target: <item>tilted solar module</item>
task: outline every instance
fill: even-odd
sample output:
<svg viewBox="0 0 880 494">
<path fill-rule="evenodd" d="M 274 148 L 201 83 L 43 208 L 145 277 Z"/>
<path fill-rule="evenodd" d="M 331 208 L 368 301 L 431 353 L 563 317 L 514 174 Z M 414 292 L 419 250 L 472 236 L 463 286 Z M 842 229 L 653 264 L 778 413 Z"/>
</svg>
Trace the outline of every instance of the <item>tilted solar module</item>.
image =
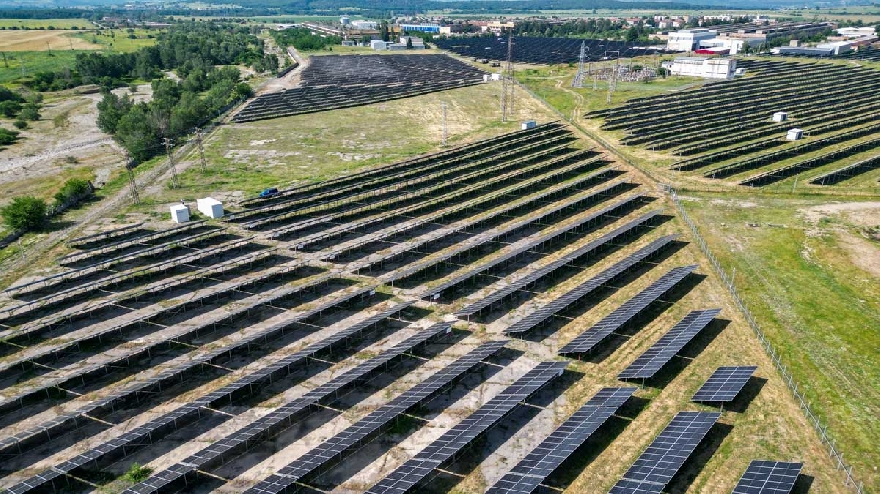
<svg viewBox="0 0 880 494">
<path fill-rule="evenodd" d="M 691 312 L 665 334 L 650 348 L 618 375 L 618 379 L 648 379 L 652 377 L 703 329 L 707 326 L 720 311 L 720 309 L 711 309 L 709 310 L 695 311 Z"/>
<path fill-rule="evenodd" d="M 594 291 L 615 277 L 621 274 L 655 253 L 677 237 L 677 235 L 669 235 L 656 240 L 641 249 L 624 260 L 607 269 L 556 299 L 539 308 L 513 324 L 504 331 L 509 334 L 520 333 L 528 331 L 537 326 L 551 317 Z"/>
<path fill-rule="evenodd" d="M 757 368 L 756 366 L 736 366 L 734 367 L 719 367 L 700 389 L 696 392 L 691 401 L 700 402 L 729 402 L 734 400 Z"/>
<path fill-rule="evenodd" d="M 600 391 L 535 448 L 508 473 L 496 482 L 486 493 L 491 494 L 527 494 L 532 492 L 603 424 L 632 396 L 636 388 L 623 387 L 621 388 L 604 388 Z"/>
<path fill-rule="evenodd" d="M 541 363 L 426 447 L 367 491 L 370 494 L 404 494 L 425 479 L 429 474 L 449 460 L 462 449 L 497 422 L 524 400 L 530 396 L 550 380 L 562 374 L 567 362 L 552 361 Z"/>
<path fill-rule="evenodd" d="M 503 288 L 496 291 L 479 301 L 472 303 L 455 313 L 457 317 L 467 317 L 478 313 L 495 303 L 523 289 L 527 286 L 540 280 L 556 271 L 615 243 L 617 239 L 626 235 L 648 223 L 661 212 L 653 211 L 639 217 L 616 229 L 594 240 L 572 252 L 522 277 L 510 282 Z"/>
<path fill-rule="evenodd" d="M 437 393 L 451 382 L 481 362 L 487 357 L 504 347 L 505 341 L 494 341 L 482 345 L 426 379 L 315 448 L 245 492 L 254 493 L 277 493 L 284 492 L 298 482 L 334 462 L 340 460 L 344 454 L 367 440 L 401 415 L 434 397 Z"/>
<path fill-rule="evenodd" d="M 643 310 L 680 282 L 695 269 L 697 265 L 673 268 L 644 290 L 626 302 L 591 328 L 575 338 L 558 352 L 561 355 L 568 355 L 588 353 L 609 336 L 636 316 Z"/>
<path fill-rule="evenodd" d="M 719 418 L 721 414 L 717 412 L 701 412 L 685 411 L 678 413 L 635 462 L 616 485 L 610 490 L 608 494 L 629 494 L 645 492 L 661 492 L 678 471 Z"/>
<path fill-rule="evenodd" d="M 314 405 L 331 401 L 337 396 L 339 391 L 357 382 L 363 377 L 383 367 L 392 360 L 405 354 L 417 346 L 449 331 L 450 327 L 449 323 L 438 323 L 384 351 L 378 356 L 367 360 L 354 368 L 309 391 L 302 396 L 294 399 L 190 456 L 174 466 L 155 475 L 125 491 L 129 494 L 137 493 L 141 494 L 161 492 L 171 490 L 174 484 L 196 470 L 209 470 L 236 456 L 241 454 L 253 446 L 275 435 L 289 427 L 297 417 L 306 412 Z M 470 353 L 483 356 L 491 347 L 495 352 L 500 346 L 493 347 L 489 343 Z"/>
<path fill-rule="evenodd" d="M 763 460 L 753 460 L 733 490 L 731 494 L 789 494 L 792 490 L 803 466 L 801 462 L 782 462 Z"/>
</svg>

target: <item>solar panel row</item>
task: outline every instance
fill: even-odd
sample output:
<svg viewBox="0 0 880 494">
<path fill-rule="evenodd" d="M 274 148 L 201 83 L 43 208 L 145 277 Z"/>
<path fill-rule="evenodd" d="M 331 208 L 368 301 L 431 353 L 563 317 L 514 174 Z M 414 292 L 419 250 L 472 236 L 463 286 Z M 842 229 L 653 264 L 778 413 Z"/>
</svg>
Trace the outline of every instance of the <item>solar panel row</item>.
<svg viewBox="0 0 880 494">
<path fill-rule="evenodd" d="M 696 393 L 693 397 L 691 401 L 700 402 L 728 402 L 733 401 L 748 381 L 751 376 L 757 368 L 756 366 L 735 366 L 733 367 L 719 367 L 707 381 Z"/>
<path fill-rule="evenodd" d="M 635 462 L 616 485 L 610 490 L 608 494 L 630 494 L 646 492 L 660 493 L 681 467 L 716 422 L 721 414 L 717 412 L 697 412 L 685 411 L 678 413 Z"/>
<path fill-rule="evenodd" d="M 142 494 L 174 491 L 187 476 L 193 474 L 197 470 L 208 471 L 243 453 L 255 445 L 281 432 L 294 424 L 298 417 L 310 411 L 315 404 L 331 401 L 350 378 L 354 371 L 350 371 L 311 391 L 302 396 L 291 401 L 187 458 L 172 467 L 153 476 L 126 491 L 129 494 Z M 371 369 L 378 369 L 392 359 L 401 356 L 432 337 L 449 332 L 449 324 L 439 323 L 406 340 L 356 368 L 361 375 Z M 449 366 L 428 378 L 425 383 L 448 382 L 470 369 L 487 357 L 503 347 L 504 342 L 490 342 L 479 347 Z"/>
<path fill-rule="evenodd" d="M 733 490 L 731 494 L 789 494 L 793 489 L 804 463 L 794 462 L 782 462 L 763 460 L 753 460 Z"/>
<path fill-rule="evenodd" d="M 284 492 L 299 482 L 338 461 L 348 452 L 367 441 L 390 424 L 396 418 L 434 397 L 441 390 L 454 380 L 474 367 L 487 357 L 501 349 L 506 342 L 496 341 L 482 345 L 459 360 L 434 374 L 349 427 L 318 446 L 245 492 L 252 494 L 263 494 Z"/>
<path fill-rule="evenodd" d="M 429 300 L 436 298 L 444 292 L 470 279 L 495 267 L 503 264 L 529 251 L 538 250 L 539 246 L 549 243 L 560 237 L 564 237 L 579 230 L 586 225 L 590 225 L 611 215 L 620 209 L 625 207 L 630 203 L 626 202 L 616 204 L 593 213 L 580 219 L 557 228 L 546 234 L 535 237 L 516 248 L 488 262 L 469 269 L 432 289 L 422 297 Z M 586 197 L 591 200 L 583 205 L 601 200 L 626 186 L 626 182 L 620 181 L 605 187 Z"/>
<path fill-rule="evenodd" d="M 560 350 L 559 355 L 571 355 L 588 353 L 604 340 L 654 302 L 680 282 L 695 269 L 696 265 L 673 268 L 644 290 L 626 302 L 591 328 L 578 336 Z"/>
<path fill-rule="evenodd" d="M 288 355 L 245 375 L 222 387 L 198 397 L 174 410 L 118 435 L 113 439 L 51 468 L 62 473 L 71 473 L 81 468 L 124 457 L 143 446 L 147 445 L 198 419 L 203 409 L 220 407 L 240 398 L 248 396 L 259 390 L 262 385 L 287 375 L 316 355 L 332 350 L 337 345 L 362 332 L 369 326 L 380 321 L 375 318 L 371 318 L 344 329 L 298 352 Z M 372 287 L 354 291 L 309 311 L 305 315 L 296 317 L 296 321 L 302 321 L 340 304 L 372 293 Z M 281 331 L 274 326 L 254 333 L 238 341 L 240 345 L 257 342 Z M 404 303 L 396 305 L 376 316 L 391 317 L 411 304 Z M 42 485 L 36 475 L 13 487 L 24 490 L 18 492 L 28 492 L 33 488 L 26 488 L 26 484 Z M 215 351 L 223 354 L 229 350 L 221 348 Z M 287 321 L 281 325 L 290 325 Z"/>
<path fill-rule="evenodd" d="M 508 473 L 487 490 L 487 494 L 530 494 L 556 469 L 571 455 L 632 396 L 636 388 L 623 388 L 604 388 L 600 391 L 535 448 Z"/>
<path fill-rule="evenodd" d="M 470 304 L 456 313 L 456 317 L 468 317 L 478 313 L 507 297 L 549 275 L 559 269 L 577 262 L 630 233 L 634 230 L 648 223 L 659 214 L 659 211 L 653 211 L 643 215 L 581 247 L 574 251 L 508 284 L 503 288 L 494 292 L 480 301 Z"/>
<path fill-rule="evenodd" d="M 700 311 L 694 311 L 690 313 L 666 333 L 650 348 L 618 375 L 618 379 L 648 379 L 654 376 L 665 364 L 703 329 L 707 326 L 720 311 L 720 308 Z"/>
<path fill-rule="evenodd" d="M 610 281 L 656 253 L 675 239 L 678 235 L 668 235 L 652 242 L 631 255 L 624 260 L 619 262 L 556 299 L 535 310 L 506 329 L 505 333 L 511 334 L 527 332 L 591 293 Z"/>
<path fill-rule="evenodd" d="M 425 479 L 429 474 L 449 460 L 471 442 L 501 419 L 515 407 L 534 393 L 550 380 L 561 375 L 567 362 L 554 361 L 541 363 L 426 447 L 366 492 L 370 494 L 404 494 Z"/>
</svg>

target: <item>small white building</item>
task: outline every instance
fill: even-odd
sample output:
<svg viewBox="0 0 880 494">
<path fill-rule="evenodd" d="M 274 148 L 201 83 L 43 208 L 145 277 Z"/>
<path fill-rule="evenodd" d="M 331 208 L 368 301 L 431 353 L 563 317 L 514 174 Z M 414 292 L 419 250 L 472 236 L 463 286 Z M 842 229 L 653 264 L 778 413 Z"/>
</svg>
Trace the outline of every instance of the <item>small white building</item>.
<svg viewBox="0 0 880 494">
<path fill-rule="evenodd" d="M 717 31 L 701 28 L 696 29 L 684 30 L 669 33 L 667 40 L 667 50 L 674 51 L 688 52 L 694 50 L 700 46 L 700 41 L 710 39 L 717 36 Z"/>
<path fill-rule="evenodd" d="M 669 70 L 671 75 L 698 77 L 712 79 L 731 79 L 735 76 L 736 70 L 736 60 L 727 58 L 682 57 L 684 58 L 678 58 L 671 62 L 664 62 L 663 67 Z"/>
<path fill-rule="evenodd" d="M 780 112 L 775 112 L 772 116 L 772 121 L 775 122 L 784 122 L 787 120 L 788 114 L 785 112 Z"/>
<path fill-rule="evenodd" d="M 790 141 L 792 141 L 799 140 L 803 138 L 803 132 L 801 129 L 797 128 L 792 128 L 787 132 L 786 139 Z"/>
<path fill-rule="evenodd" d="M 171 220 L 176 223 L 184 223 L 190 221 L 190 210 L 186 205 L 182 204 L 177 204 L 170 207 Z"/>
<path fill-rule="evenodd" d="M 526 121 L 521 122 L 521 130 L 525 130 L 534 128 L 538 125 L 537 124 L 535 120 L 530 120 Z"/>
<path fill-rule="evenodd" d="M 370 46 L 373 50 L 382 51 L 383 51 L 388 49 L 388 45 L 392 44 L 392 43 L 381 40 L 371 40 L 370 42 Z"/>
<path fill-rule="evenodd" d="M 221 202 L 210 197 L 202 199 L 197 199 L 197 207 L 198 211 L 210 218 L 220 218 L 225 214 Z"/>
<path fill-rule="evenodd" d="M 843 28 L 840 28 L 835 31 L 840 35 L 849 38 L 858 38 L 868 36 L 872 36 L 876 35 L 874 27 L 847 27 Z"/>
</svg>

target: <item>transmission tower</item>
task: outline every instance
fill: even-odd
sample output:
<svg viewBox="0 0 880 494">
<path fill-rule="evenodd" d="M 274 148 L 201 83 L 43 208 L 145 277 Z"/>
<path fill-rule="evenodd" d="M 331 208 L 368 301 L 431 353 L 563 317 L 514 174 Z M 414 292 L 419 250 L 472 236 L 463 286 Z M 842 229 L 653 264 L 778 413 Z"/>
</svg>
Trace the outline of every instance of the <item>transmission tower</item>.
<svg viewBox="0 0 880 494">
<path fill-rule="evenodd" d="M 206 171 L 207 166 L 206 161 L 204 154 L 203 143 L 203 136 L 201 128 L 197 128 L 195 133 L 196 137 L 196 141 L 199 153 L 201 168 L 203 172 Z"/>
<path fill-rule="evenodd" d="M 514 100 L 515 88 L 513 60 L 513 33 L 511 29 L 508 35 L 508 47 L 507 60 L 504 72 L 502 76 L 502 93 L 501 97 L 502 115 L 502 122 L 507 122 L 508 114 L 512 118 L 514 114 L 515 104 Z"/>
<path fill-rule="evenodd" d="M 166 150 L 166 154 L 169 161 L 169 167 L 171 171 L 172 175 L 172 188 L 179 188 L 178 180 L 176 168 L 176 165 L 174 161 L 174 157 L 171 151 L 171 147 L 173 143 L 172 139 L 164 138 L 163 141 L 165 145 Z"/>
<path fill-rule="evenodd" d="M 586 50 L 585 41 L 583 41 L 580 49 L 579 58 L 578 70 L 572 83 L 572 88 L 580 88 L 584 87 L 584 81 L 587 74 L 585 68 Z"/>
<path fill-rule="evenodd" d="M 133 204 L 139 204 L 139 196 L 136 182 L 133 170 L 136 165 L 135 161 L 132 159 L 128 159 L 127 162 L 126 168 L 128 176 L 130 190 L 130 194 Z"/>
</svg>

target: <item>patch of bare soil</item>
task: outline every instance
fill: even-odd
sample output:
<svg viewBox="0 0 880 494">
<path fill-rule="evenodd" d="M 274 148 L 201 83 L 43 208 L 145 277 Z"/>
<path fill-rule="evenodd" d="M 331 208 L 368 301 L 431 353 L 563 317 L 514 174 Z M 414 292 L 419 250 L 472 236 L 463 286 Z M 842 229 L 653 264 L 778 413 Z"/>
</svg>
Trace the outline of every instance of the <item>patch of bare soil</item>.
<svg viewBox="0 0 880 494">
<path fill-rule="evenodd" d="M 101 98 L 100 94 L 65 96 L 46 103 L 41 111 L 42 118 L 22 133 L 23 138 L 5 150 L 0 155 L 0 183 L 16 182 L 55 174 L 58 170 L 57 161 L 69 159 L 72 164 L 77 161 L 84 164 L 94 161 L 97 155 L 115 159 L 122 163 L 122 154 L 110 136 L 97 128 L 97 104 Z M 137 98 L 149 98 L 148 94 L 141 93 Z M 148 84 L 144 90 L 148 91 Z"/>
<path fill-rule="evenodd" d="M 868 273 L 880 279 L 880 246 L 870 241 L 847 232 L 839 232 L 838 236 L 839 244 L 845 248 L 853 264 Z"/>
</svg>

